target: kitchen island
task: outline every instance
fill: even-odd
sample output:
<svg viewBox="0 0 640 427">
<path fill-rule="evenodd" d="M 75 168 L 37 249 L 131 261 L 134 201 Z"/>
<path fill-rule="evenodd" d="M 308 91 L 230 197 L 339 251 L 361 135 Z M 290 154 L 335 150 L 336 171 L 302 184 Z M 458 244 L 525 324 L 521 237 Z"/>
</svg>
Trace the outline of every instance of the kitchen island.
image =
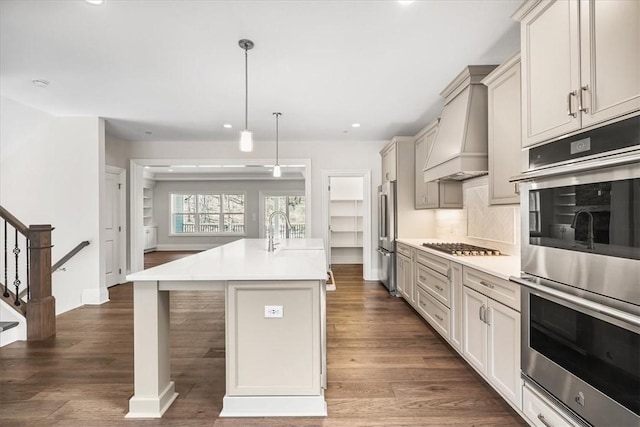
<svg viewBox="0 0 640 427">
<path fill-rule="evenodd" d="M 322 239 L 294 239 L 282 241 L 274 252 L 267 251 L 267 239 L 244 239 L 127 276 L 127 280 L 134 282 L 134 393 L 129 402 L 128 418 L 160 418 L 177 397 L 170 370 L 170 291 L 225 291 L 226 392 L 221 417 L 306 416 L 326 416 L 327 412 L 324 391 L 326 387 L 326 288 L 327 268 Z"/>
</svg>

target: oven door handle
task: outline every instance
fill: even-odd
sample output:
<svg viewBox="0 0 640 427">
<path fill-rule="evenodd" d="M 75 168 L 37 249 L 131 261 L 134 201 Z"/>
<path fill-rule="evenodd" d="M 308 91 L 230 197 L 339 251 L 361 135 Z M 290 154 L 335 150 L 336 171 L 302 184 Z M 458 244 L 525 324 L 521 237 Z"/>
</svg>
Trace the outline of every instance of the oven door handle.
<svg viewBox="0 0 640 427">
<path fill-rule="evenodd" d="M 640 318 L 616 309 L 585 299 L 574 296 L 536 283 L 513 275 L 510 280 L 541 293 L 552 296 L 556 298 L 593 312 L 596 312 L 634 326 L 640 328 Z"/>
</svg>

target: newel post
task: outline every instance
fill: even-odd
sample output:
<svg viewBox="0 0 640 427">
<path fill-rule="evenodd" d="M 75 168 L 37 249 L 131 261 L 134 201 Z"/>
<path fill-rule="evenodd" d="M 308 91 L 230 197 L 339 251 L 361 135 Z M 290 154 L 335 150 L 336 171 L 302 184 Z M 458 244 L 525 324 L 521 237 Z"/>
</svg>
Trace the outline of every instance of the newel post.
<svg viewBox="0 0 640 427">
<path fill-rule="evenodd" d="M 49 225 L 30 225 L 29 230 L 29 237 L 30 245 L 29 249 L 30 289 L 30 297 L 27 303 L 27 340 L 43 340 L 56 334 L 55 299 L 52 294 L 51 232 L 54 228 Z"/>
</svg>

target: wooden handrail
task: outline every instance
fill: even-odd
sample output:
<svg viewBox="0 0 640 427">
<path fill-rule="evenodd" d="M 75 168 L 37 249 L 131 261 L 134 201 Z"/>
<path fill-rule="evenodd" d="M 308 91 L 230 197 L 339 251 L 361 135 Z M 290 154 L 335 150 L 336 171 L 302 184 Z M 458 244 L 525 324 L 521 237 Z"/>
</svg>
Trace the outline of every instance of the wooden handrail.
<svg viewBox="0 0 640 427">
<path fill-rule="evenodd" d="M 29 233 L 29 227 L 24 224 L 20 221 L 12 214 L 0 205 L 0 217 L 4 218 L 8 223 L 24 236 L 28 237 Z"/>
<path fill-rule="evenodd" d="M 51 267 L 53 273 L 57 270 L 74 256 L 85 247 L 89 245 L 91 243 L 88 241 L 82 241 L 74 248 L 57 262 Z"/>
</svg>

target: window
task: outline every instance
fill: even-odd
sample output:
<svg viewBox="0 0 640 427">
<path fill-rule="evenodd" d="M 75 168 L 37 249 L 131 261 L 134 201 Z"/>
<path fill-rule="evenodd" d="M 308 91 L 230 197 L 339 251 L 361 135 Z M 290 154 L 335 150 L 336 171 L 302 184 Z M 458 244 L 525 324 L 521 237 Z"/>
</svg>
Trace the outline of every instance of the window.
<svg viewBox="0 0 640 427">
<path fill-rule="evenodd" d="M 222 193 L 214 194 L 171 194 L 171 234 L 245 234 L 245 194 Z"/>
<path fill-rule="evenodd" d="M 306 238 L 305 197 L 300 195 L 264 195 L 264 220 L 266 225 L 265 230 L 267 230 L 269 225 L 268 223 L 269 217 L 273 212 L 280 211 L 285 213 L 289 218 L 292 228 L 287 230 L 286 222 L 283 217 L 278 215 L 273 218 L 273 223 L 276 236 L 283 238 Z"/>
</svg>

